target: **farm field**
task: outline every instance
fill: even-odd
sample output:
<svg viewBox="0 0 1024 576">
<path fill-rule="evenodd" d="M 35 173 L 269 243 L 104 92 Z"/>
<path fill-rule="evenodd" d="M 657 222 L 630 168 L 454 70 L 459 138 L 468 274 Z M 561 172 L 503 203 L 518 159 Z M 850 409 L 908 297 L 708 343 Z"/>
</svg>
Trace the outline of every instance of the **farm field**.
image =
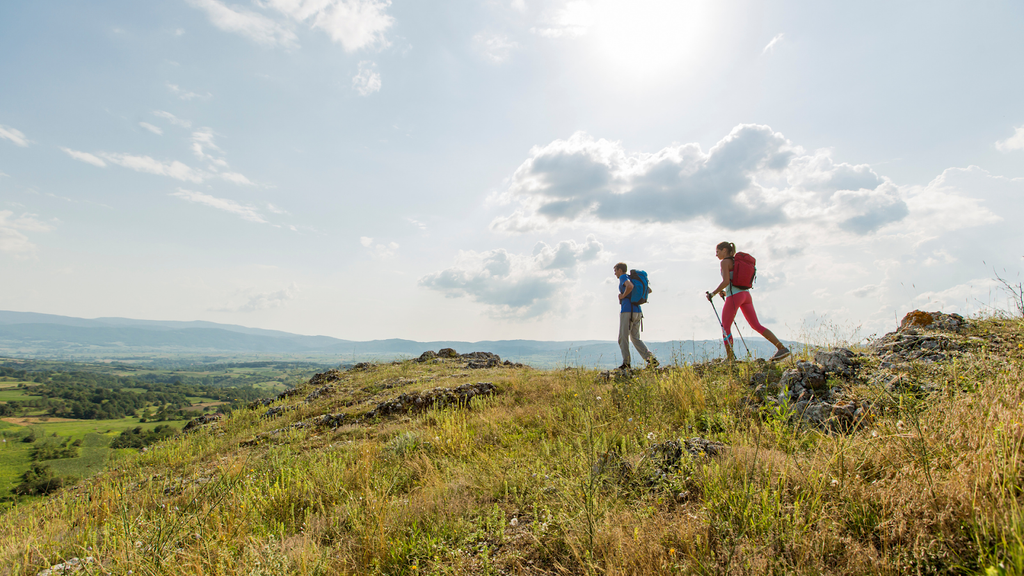
<svg viewBox="0 0 1024 576">
<path fill-rule="evenodd" d="M 271 396 L 305 381 L 309 376 L 327 367 L 305 363 L 189 364 L 185 359 L 176 359 L 166 365 L 140 367 L 126 364 L 102 362 L 79 363 L 0 358 L 0 366 L 9 375 L 0 375 L 0 416 L 0 509 L 35 497 L 15 496 L 12 491 L 34 463 L 33 454 L 43 442 L 59 445 L 78 442 L 77 457 L 39 460 L 61 478 L 85 479 L 103 470 L 115 453 L 131 449 L 114 450 L 109 444 L 123 432 L 137 428 L 148 432 L 163 424 L 179 430 L 190 419 L 203 413 L 229 411 L 258 397 Z M 105 386 L 123 396 L 151 394 L 156 389 L 167 395 L 179 391 L 179 404 L 152 404 L 116 418 L 93 419 L 56 416 L 43 402 L 64 390 L 103 390 Z M 44 388 L 58 381 L 66 388 L 56 389 Z M 34 442 L 23 441 L 29 437 L 35 438 Z"/>
<path fill-rule="evenodd" d="M 30 434 L 34 435 L 38 442 L 43 440 L 60 442 L 66 439 L 82 441 L 78 457 L 41 461 L 53 469 L 56 475 L 81 479 L 87 478 L 103 470 L 114 450 L 109 448 L 110 442 L 125 430 L 140 427 L 144 430 L 150 430 L 159 425 L 167 425 L 180 429 L 187 421 L 150 422 L 142 423 L 139 418 L 126 418 L 114 420 L 83 420 L 29 417 L 25 418 L 5 418 L 0 421 L 0 510 L 11 504 L 12 490 L 20 481 L 21 475 L 28 470 L 32 462 L 32 452 L 36 444 L 22 441 Z"/>
</svg>

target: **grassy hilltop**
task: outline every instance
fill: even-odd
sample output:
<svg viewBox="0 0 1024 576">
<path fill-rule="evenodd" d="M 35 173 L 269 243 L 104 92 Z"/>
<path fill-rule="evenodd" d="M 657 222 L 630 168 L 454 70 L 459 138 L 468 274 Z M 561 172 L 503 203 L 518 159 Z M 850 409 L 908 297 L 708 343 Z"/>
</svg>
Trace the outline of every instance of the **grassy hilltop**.
<svg viewBox="0 0 1024 576">
<path fill-rule="evenodd" d="M 788 362 L 774 369 L 761 361 L 728 365 L 719 361 L 618 375 L 577 367 L 546 371 L 486 362 L 487 358 L 445 358 L 359 366 L 349 371 L 323 373 L 275 401 L 246 409 L 111 464 L 108 471 L 49 497 L 8 511 L 0 524 L 0 574 L 37 574 L 58 564 L 81 568 L 81 574 L 791 574 L 1024 573 L 1024 385 L 1024 321 L 988 318 L 955 327 L 918 326 L 891 334 L 835 370 Z M 814 361 L 811 351 L 796 360 Z"/>
</svg>

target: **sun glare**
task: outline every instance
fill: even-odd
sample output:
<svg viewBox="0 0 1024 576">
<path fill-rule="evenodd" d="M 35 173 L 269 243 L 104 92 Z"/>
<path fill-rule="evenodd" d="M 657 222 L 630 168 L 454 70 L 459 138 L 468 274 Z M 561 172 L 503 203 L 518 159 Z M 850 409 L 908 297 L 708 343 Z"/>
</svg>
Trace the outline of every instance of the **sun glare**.
<svg viewBox="0 0 1024 576">
<path fill-rule="evenodd" d="M 617 76 L 628 78 L 635 82 L 656 82 L 668 75 L 676 76 L 693 72 L 710 54 L 717 21 L 713 2 L 704 1 L 694 2 L 675 0 L 599 0 L 593 4 L 593 24 L 587 35 L 599 64 Z"/>
</svg>

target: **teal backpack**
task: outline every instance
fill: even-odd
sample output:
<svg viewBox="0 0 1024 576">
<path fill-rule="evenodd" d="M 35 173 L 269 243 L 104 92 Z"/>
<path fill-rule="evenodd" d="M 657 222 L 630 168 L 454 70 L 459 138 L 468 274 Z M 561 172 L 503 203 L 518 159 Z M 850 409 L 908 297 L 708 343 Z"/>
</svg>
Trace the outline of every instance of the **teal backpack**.
<svg viewBox="0 0 1024 576">
<path fill-rule="evenodd" d="M 633 305 L 639 305 L 646 304 L 651 290 L 647 273 L 642 270 L 630 270 L 628 277 L 633 285 L 633 289 L 630 295 L 630 300 Z"/>
</svg>

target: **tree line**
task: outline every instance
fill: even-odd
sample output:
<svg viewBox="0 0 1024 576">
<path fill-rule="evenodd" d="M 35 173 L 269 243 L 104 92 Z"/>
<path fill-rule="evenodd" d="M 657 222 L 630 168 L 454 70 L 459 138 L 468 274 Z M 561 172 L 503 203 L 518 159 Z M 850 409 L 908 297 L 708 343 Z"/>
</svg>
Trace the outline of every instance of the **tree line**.
<svg viewBox="0 0 1024 576">
<path fill-rule="evenodd" d="M 91 372 L 29 371 L 0 366 L 0 375 L 23 381 L 19 386 L 28 395 L 40 397 L 9 401 L 0 405 L 0 416 L 12 416 L 28 411 L 42 411 L 51 416 L 80 419 L 117 419 L 135 415 L 138 411 L 153 408 L 155 418 L 165 420 L 186 417 L 184 410 L 192 405 L 188 397 L 204 397 L 227 403 L 230 409 L 264 396 L 266 392 L 251 386 L 225 387 L 188 382 L 183 382 L 181 378 L 167 382 L 156 382 L 130 377 L 101 374 Z"/>
</svg>

